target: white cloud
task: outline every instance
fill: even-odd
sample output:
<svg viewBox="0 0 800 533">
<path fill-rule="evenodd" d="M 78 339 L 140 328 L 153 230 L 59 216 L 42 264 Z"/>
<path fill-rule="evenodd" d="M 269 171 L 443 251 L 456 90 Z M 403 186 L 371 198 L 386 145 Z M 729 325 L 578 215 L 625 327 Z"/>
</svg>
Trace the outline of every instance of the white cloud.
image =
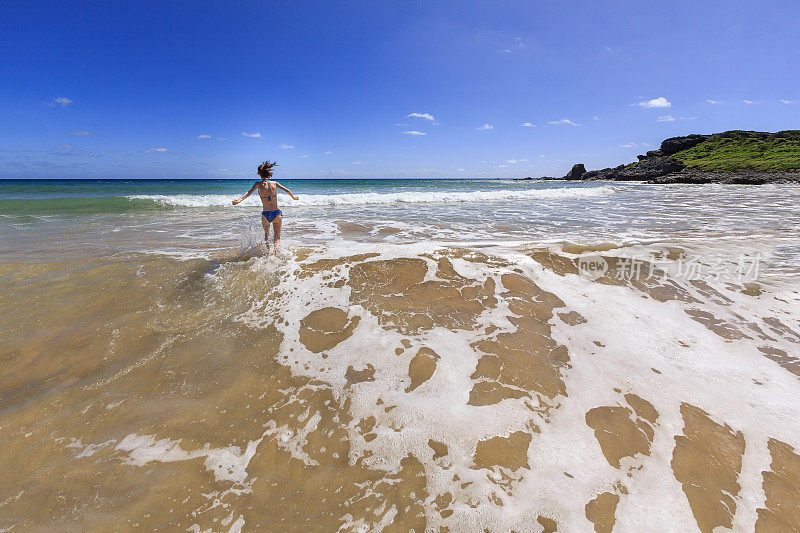
<svg viewBox="0 0 800 533">
<path fill-rule="evenodd" d="M 758 102 L 747 99 L 742 99 L 741 101 L 746 104 L 750 105 L 755 104 L 759 103 Z"/>
<path fill-rule="evenodd" d="M 706 99 L 706 103 L 707 102 L 713 105 L 717 105 L 722 103 L 721 101 L 712 99 Z"/>
<path fill-rule="evenodd" d="M 201 134 L 196 137 L 198 139 L 210 139 L 213 137 L 209 134 Z"/>
<path fill-rule="evenodd" d="M 501 165 L 498 165 L 498 168 L 507 168 L 507 165 L 503 165 L 505 164 Z"/>
<path fill-rule="evenodd" d="M 75 147 L 73 145 L 69 144 L 60 144 L 55 146 L 56 149 L 74 149 Z"/>
<path fill-rule="evenodd" d="M 215 140 L 219 141 L 223 141 L 227 140 L 227 138 L 219 137 Z"/>
<path fill-rule="evenodd" d="M 71 131 L 67 133 L 70 135 L 84 136 L 88 136 L 92 135 L 92 133 L 88 131 Z"/>
<path fill-rule="evenodd" d="M 660 97 L 649 100 L 644 100 L 640 102 L 630 105 L 644 108 L 667 108 L 671 107 L 671 103 L 664 97 Z"/>
<path fill-rule="evenodd" d="M 49 102 L 45 103 L 52 107 L 58 106 L 65 107 L 74 102 L 69 98 L 63 97 L 52 98 Z"/>
<path fill-rule="evenodd" d="M 330 151 L 325 151 L 324 153 L 325 155 L 329 155 L 333 153 Z"/>
<path fill-rule="evenodd" d="M 167 152 L 168 150 L 169 149 L 162 147 L 158 147 L 160 148 L 151 148 L 147 150 L 146 149 L 146 153 L 160 152 Z"/>
<path fill-rule="evenodd" d="M 657 117 L 656 122 L 672 122 L 678 120 L 696 120 L 698 117 L 690 117 L 667 115 Z"/>
<path fill-rule="evenodd" d="M 363 161 L 354 161 L 350 164 L 356 165 L 360 165 L 363 164 Z"/>
<path fill-rule="evenodd" d="M 281 149 L 288 150 L 296 148 L 292 145 L 285 144 L 281 144 L 280 147 Z"/>
<path fill-rule="evenodd" d="M 477 130 L 482 131 L 491 130 L 493 129 L 493 125 L 488 123 L 476 128 Z"/>
<path fill-rule="evenodd" d="M 302 158 L 309 158 L 310 156 L 309 154 L 305 154 L 300 156 Z"/>
<path fill-rule="evenodd" d="M 408 115 L 406 116 L 409 118 L 420 118 L 432 121 L 436 120 L 435 119 L 431 114 L 427 113 L 419 113 L 415 112 Z"/>
<path fill-rule="evenodd" d="M 415 136 L 423 136 L 427 134 L 425 133 L 420 131 L 414 130 L 410 130 L 412 131 L 405 131 L 401 133 Z"/>
<path fill-rule="evenodd" d="M 793 100 L 791 100 L 785 99 L 781 99 L 778 101 L 784 104 L 793 104 L 797 102 Z"/>
<path fill-rule="evenodd" d="M 256 132 L 252 133 L 242 132 L 241 134 L 246 137 L 253 138 L 261 139 L 263 138 L 261 133 L 260 132 Z"/>
<path fill-rule="evenodd" d="M 637 144 L 635 143 L 630 143 L 626 144 L 620 145 L 620 147 L 625 148 L 632 148 L 637 146 Z"/>
<path fill-rule="evenodd" d="M 536 127 L 536 125 L 532 123 L 528 122 L 525 122 L 520 125 L 523 127 Z"/>
<path fill-rule="evenodd" d="M 498 50 L 499 53 L 511 54 L 511 50 L 507 48 L 506 48 Z"/>
<path fill-rule="evenodd" d="M 599 116 L 595 115 L 592 118 L 592 120 L 597 121 L 599 120 Z"/>
<path fill-rule="evenodd" d="M 464 172 L 467 170 L 463 168 L 459 168 L 459 169 L 456 170 L 460 172 Z"/>
<path fill-rule="evenodd" d="M 526 162 L 529 160 L 526 158 L 523 158 L 519 159 L 510 159 L 506 161 L 506 163 L 513 164 L 515 164 L 521 162 Z"/>
<path fill-rule="evenodd" d="M 548 122 L 548 124 L 555 125 L 566 125 L 575 126 L 579 126 L 582 124 L 576 123 L 566 118 L 560 120 L 556 121 L 552 121 Z"/>
</svg>

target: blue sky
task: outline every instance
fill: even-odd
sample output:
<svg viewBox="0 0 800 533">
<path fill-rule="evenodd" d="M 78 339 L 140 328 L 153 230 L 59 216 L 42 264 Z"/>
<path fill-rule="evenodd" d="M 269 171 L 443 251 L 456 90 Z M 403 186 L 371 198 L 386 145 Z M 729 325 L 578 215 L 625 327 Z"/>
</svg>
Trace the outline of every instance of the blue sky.
<svg viewBox="0 0 800 533">
<path fill-rule="evenodd" d="M 800 5 L 795 1 L 500 1 L 172 2 L 43 1 L 11 0 L 0 3 L 0 178 L 251 178 L 258 163 L 267 158 L 280 160 L 279 178 L 361 177 L 511 177 L 563 175 L 575 161 L 594 168 L 628 162 L 669 136 L 737 129 L 776 130 L 800 128 Z"/>
</svg>

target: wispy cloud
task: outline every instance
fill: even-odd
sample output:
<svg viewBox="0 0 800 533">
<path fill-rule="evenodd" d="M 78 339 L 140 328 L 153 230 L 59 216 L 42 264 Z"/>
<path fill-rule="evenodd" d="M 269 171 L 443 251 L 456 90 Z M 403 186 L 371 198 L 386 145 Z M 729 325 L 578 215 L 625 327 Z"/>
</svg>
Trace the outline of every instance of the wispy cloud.
<svg viewBox="0 0 800 533">
<path fill-rule="evenodd" d="M 657 117 L 656 122 L 673 122 L 679 120 L 695 120 L 698 118 L 696 117 L 674 116 L 670 114 L 666 115 Z"/>
<path fill-rule="evenodd" d="M 751 105 L 759 103 L 757 102 L 752 100 L 746 99 L 742 99 L 741 101 L 746 104 Z"/>
<path fill-rule="evenodd" d="M 69 144 L 60 144 L 55 146 L 56 149 L 74 149 L 75 147 L 73 145 Z"/>
<path fill-rule="evenodd" d="M 721 101 L 712 99 L 706 99 L 706 103 L 707 102 L 713 105 L 717 105 L 722 103 Z"/>
<path fill-rule="evenodd" d="M 482 131 L 492 130 L 493 129 L 493 125 L 488 123 L 485 123 L 485 124 L 481 126 L 476 128 L 477 130 Z"/>
<path fill-rule="evenodd" d="M 145 151 L 146 153 L 161 152 L 166 152 L 169 150 L 168 149 L 163 147 L 159 147 L 157 148 L 151 148 Z"/>
<path fill-rule="evenodd" d="M 598 121 L 600 120 L 598 115 L 594 115 L 591 120 Z"/>
<path fill-rule="evenodd" d="M 309 154 L 305 154 L 300 156 L 302 158 L 309 158 L 310 156 Z"/>
<path fill-rule="evenodd" d="M 410 130 L 412 131 L 405 131 L 401 133 L 414 136 L 423 136 L 427 134 L 424 132 L 419 131 L 415 130 Z"/>
<path fill-rule="evenodd" d="M 294 149 L 295 148 L 294 145 L 285 144 L 281 144 L 280 147 L 281 149 L 286 150 Z"/>
<path fill-rule="evenodd" d="M 532 123 L 528 122 L 525 122 L 520 125 L 523 127 L 536 127 L 536 125 Z"/>
<path fill-rule="evenodd" d="M 566 118 L 563 119 L 555 121 L 549 121 L 548 124 L 555 125 L 563 125 L 576 126 L 580 126 L 581 124 L 572 121 Z"/>
<path fill-rule="evenodd" d="M 363 161 L 357 160 L 358 161 L 354 161 L 350 164 L 356 165 L 360 165 L 363 164 Z"/>
<path fill-rule="evenodd" d="M 332 154 L 332 151 L 327 151 L 323 152 L 325 155 L 329 155 Z"/>
<path fill-rule="evenodd" d="M 58 98 L 53 98 L 45 104 L 54 107 L 58 106 L 65 107 L 74 102 L 70 98 L 62 97 L 56 97 Z"/>
<path fill-rule="evenodd" d="M 635 143 L 628 143 L 626 144 L 620 145 L 621 148 L 632 148 L 637 146 L 637 144 Z"/>
<path fill-rule="evenodd" d="M 667 108 L 671 107 L 671 103 L 664 97 L 659 97 L 649 100 L 644 100 L 634 104 L 631 104 L 631 106 L 646 108 Z"/>
<path fill-rule="evenodd" d="M 785 104 L 793 104 L 797 102 L 795 100 L 781 99 L 780 98 L 779 102 Z"/>
<path fill-rule="evenodd" d="M 67 133 L 70 135 L 84 136 L 88 136 L 92 135 L 92 133 L 88 131 L 71 131 Z"/>
<path fill-rule="evenodd" d="M 407 114 L 407 118 L 420 118 L 425 119 L 431 121 L 435 121 L 435 119 L 431 114 L 427 113 L 419 113 L 415 112 L 408 115 Z"/>
<path fill-rule="evenodd" d="M 251 138 L 263 139 L 261 132 L 256 132 L 252 133 L 242 132 L 241 134 L 246 137 Z"/>
<path fill-rule="evenodd" d="M 524 43 L 521 37 L 515 37 L 513 41 L 510 46 L 499 49 L 497 53 L 507 54 L 511 54 L 515 50 L 522 48 L 524 48 Z"/>
<path fill-rule="evenodd" d="M 209 134 L 201 134 L 197 136 L 196 139 L 210 139 L 213 137 Z"/>
<path fill-rule="evenodd" d="M 523 158 L 519 159 L 510 159 L 506 161 L 506 163 L 513 164 L 519 163 L 522 162 L 528 162 L 528 159 L 526 158 Z"/>
</svg>

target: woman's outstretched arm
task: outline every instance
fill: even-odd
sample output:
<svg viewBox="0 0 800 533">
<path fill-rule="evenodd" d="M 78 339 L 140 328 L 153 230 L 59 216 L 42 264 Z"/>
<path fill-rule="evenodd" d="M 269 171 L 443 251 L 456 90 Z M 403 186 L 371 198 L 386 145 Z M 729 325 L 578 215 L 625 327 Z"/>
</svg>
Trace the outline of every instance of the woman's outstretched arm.
<svg viewBox="0 0 800 533">
<path fill-rule="evenodd" d="M 242 201 L 251 195 L 256 189 L 258 185 L 257 181 L 250 189 L 246 194 L 239 198 L 232 201 L 232 204 L 235 205 L 239 204 Z"/>
<path fill-rule="evenodd" d="M 298 197 L 291 192 L 291 191 L 280 184 L 276 182 L 275 183 L 277 188 L 282 190 L 288 194 L 295 200 L 298 200 Z"/>
</svg>

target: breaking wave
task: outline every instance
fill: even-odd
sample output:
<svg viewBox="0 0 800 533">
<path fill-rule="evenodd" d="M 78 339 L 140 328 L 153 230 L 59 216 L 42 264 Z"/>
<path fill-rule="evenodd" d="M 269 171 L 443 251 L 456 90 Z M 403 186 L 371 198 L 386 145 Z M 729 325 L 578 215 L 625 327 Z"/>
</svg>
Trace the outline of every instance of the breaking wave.
<svg viewBox="0 0 800 533">
<path fill-rule="evenodd" d="M 610 185 L 596 187 L 578 187 L 541 189 L 456 192 L 441 191 L 435 192 L 412 191 L 385 193 L 366 192 L 362 193 L 320 194 L 301 194 L 296 202 L 287 196 L 281 196 L 281 204 L 288 206 L 317 206 L 422 203 L 482 202 L 504 200 L 542 200 L 605 196 L 613 194 L 614 190 Z M 126 197 L 132 200 L 150 200 L 162 205 L 185 207 L 214 207 L 231 205 L 232 195 L 197 195 L 179 194 L 177 195 L 132 195 Z M 242 202 L 247 205 L 258 205 L 259 201 L 254 195 Z"/>
</svg>

